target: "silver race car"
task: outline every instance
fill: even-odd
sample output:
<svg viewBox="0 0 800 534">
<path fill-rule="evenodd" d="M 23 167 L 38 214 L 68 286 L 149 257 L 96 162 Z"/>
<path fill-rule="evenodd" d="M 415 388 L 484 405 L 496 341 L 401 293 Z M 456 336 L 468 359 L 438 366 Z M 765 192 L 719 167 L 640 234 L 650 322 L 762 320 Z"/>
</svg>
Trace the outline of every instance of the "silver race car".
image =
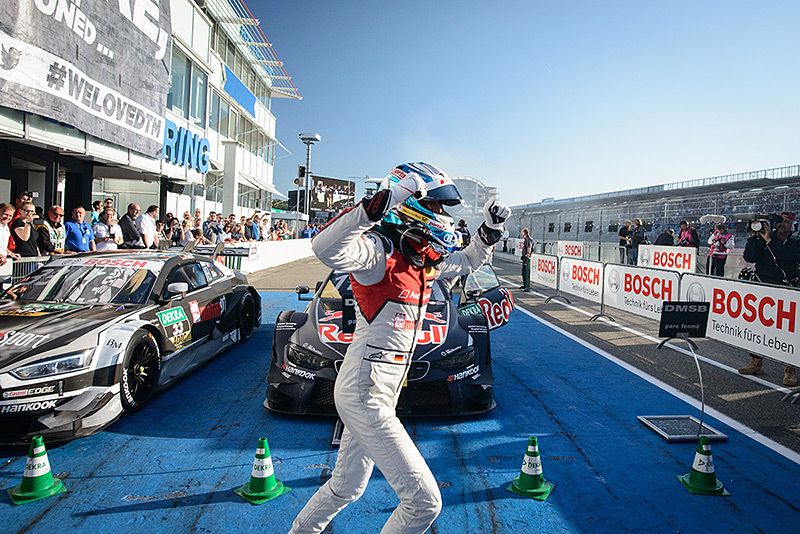
<svg viewBox="0 0 800 534">
<path fill-rule="evenodd" d="M 46 441 L 61 441 L 91 434 L 115 421 L 122 413 L 140 411 L 158 390 L 165 387 L 234 343 L 246 341 L 261 321 L 260 297 L 243 276 L 213 261 L 211 257 L 178 252 L 124 251 L 108 253 L 92 253 L 56 258 L 5 291 L 0 300 L 0 443 L 25 443 L 34 435 L 42 434 Z"/>
</svg>

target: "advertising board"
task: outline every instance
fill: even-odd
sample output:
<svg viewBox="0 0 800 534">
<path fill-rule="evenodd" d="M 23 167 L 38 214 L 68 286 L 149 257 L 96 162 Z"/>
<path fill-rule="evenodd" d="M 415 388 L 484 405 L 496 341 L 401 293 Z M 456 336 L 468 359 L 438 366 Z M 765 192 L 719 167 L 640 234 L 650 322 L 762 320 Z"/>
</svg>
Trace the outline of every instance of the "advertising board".
<svg viewBox="0 0 800 534">
<path fill-rule="evenodd" d="M 530 263 L 531 275 L 531 282 L 553 289 L 557 289 L 558 277 L 558 259 L 556 256 L 536 254 L 532 254 Z"/>
<path fill-rule="evenodd" d="M 613 264 L 607 264 L 604 273 L 604 290 L 603 300 L 606 305 L 637 315 L 659 320 L 661 315 L 663 301 L 678 300 L 680 275 L 673 271 Z"/>
<path fill-rule="evenodd" d="M 800 290 L 742 281 L 698 275 L 684 274 L 681 279 L 681 300 L 695 302 L 711 302 L 707 337 L 739 347 L 747 351 L 795 366 L 800 366 L 800 336 L 796 333 L 800 322 Z"/>
<path fill-rule="evenodd" d="M 599 262 L 589 261 L 564 257 L 560 259 L 560 267 L 559 288 L 562 292 L 571 294 L 599 303 L 601 302 L 602 292 L 603 270 L 603 264 Z"/>
<path fill-rule="evenodd" d="M 697 249 L 690 247 L 658 246 L 656 245 L 640 245 L 639 249 L 637 265 L 645 267 L 650 267 L 677 271 L 682 272 L 694 273 L 696 269 L 696 257 Z"/>
<path fill-rule="evenodd" d="M 561 257 L 565 256 L 570 257 L 578 258 L 579 259 L 583 257 L 583 243 L 574 241 L 557 241 L 558 252 L 558 256 Z"/>
<path fill-rule="evenodd" d="M 67 124 L 99 138 L 113 142 L 152 157 L 159 157 L 162 147 L 166 96 L 169 88 L 171 61 L 171 29 L 170 2 L 164 0 L 110 1 L 50 0 L 2 0 L 0 7 L 0 105 L 35 114 Z"/>
</svg>

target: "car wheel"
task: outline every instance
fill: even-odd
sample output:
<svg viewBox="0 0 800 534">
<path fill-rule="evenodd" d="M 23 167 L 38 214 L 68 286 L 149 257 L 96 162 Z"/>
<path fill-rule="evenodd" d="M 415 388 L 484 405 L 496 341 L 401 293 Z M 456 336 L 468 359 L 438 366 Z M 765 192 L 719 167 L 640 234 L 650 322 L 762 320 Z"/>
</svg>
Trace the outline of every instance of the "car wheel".
<svg viewBox="0 0 800 534">
<path fill-rule="evenodd" d="M 249 292 L 245 292 L 240 303 L 239 312 L 239 325 L 240 331 L 239 342 L 244 342 L 251 336 L 255 328 L 256 315 L 255 302 L 252 296 Z"/>
<path fill-rule="evenodd" d="M 121 400 L 124 411 L 130 413 L 136 412 L 144 408 L 152 398 L 156 391 L 159 379 L 161 367 L 161 360 L 158 346 L 151 333 L 141 330 L 133 335 L 128 345 L 124 359 L 121 383 Z"/>
</svg>

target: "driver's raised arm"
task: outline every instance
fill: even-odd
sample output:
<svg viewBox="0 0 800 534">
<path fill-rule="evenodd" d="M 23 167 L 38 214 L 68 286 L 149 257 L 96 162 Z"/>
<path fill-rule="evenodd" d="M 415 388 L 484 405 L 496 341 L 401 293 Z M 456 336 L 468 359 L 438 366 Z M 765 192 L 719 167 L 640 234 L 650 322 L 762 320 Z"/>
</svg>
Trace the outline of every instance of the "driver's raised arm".
<svg viewBox="0 0 800 534">
<path fill-rule="evenodd" d="M 478 238 L 472 240 L 464 250 L 450 253 L 438 268 L 437 277 L 452 278 L 475 271 L 487 261 L 494 245 L 502 238 L 503 230 L 503 223 L 510 214 L 510 208 L 495 200 L 488 200 L 484 207 L 485 222 L 481 225 L 477 233 Z"/>
</svg>

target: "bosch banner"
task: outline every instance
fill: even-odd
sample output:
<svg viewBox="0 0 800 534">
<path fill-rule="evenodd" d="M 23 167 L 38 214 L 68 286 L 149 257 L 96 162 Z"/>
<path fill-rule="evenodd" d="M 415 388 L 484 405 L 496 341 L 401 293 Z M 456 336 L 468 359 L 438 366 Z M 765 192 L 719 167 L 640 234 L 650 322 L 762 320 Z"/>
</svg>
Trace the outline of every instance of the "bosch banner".
<svg viewBox="0 0 800 534">
<path fill-rule="evenodd" d="M 101 139 L 108 140 L 151 157 L 161 157 L 166 97 L 169 86 L 171 38 L 170 2 L 165 0 L 3 0 L 0 5 L 0 105 L 39 115 L 62 122 Z"/>
<path fill-rule="evenodd" d="M 679 247 L 648 245 L 640 245 L 639 249 L 637 265 L 647 267 L 672 270 L 680 272 L 694 273 L 696 270 L 696 255 L 697 249 L 690 247 Z"/>
<path fill-rule="evenodd" d="M 583 258 L 583 242 L 567 241 L 557 241 L 558 252 L 558 256 L 561 257 L 565 256 L 572 257 L 580 259 Z"/>
<path fill-rule="evenodd" d="M 589 261 L 563 257 L 560 261 L 560 270 L 559 287 L 562 292 L 568 293 L 599 303 L 601 302 L 602 292 L 602 285 L 604 265 L 599 262 Z"/>
<path fill-rule="evenodd" d="M 679 286 L 680 276 L 677 272 L 665 270 L 610 264 L 606 264 L 604 275 L 604 287 L 603 302 L 607 305 L 637 315 L 660 320 L 663 302 L 677 300 L 679 296 Z"/>
<path fill-rule="evenodd" d="M 778 360 L 791 365 L 800 366 L 800 337 L 797 332 L 800 325 L 800 290 L 759 284 L 750 282 L 687 274 L 681 277 L 681 301 L 711 302 L 707 337 L 733 345 L 753 353 Z"/>
<path fill-rule="evenodd" d="M 531 275 L 531 281 L 549 288 L 556 289 L 558 281 L 558 259 L 556 256 L 532 254 L 530 263 Z"/>
</svg>

